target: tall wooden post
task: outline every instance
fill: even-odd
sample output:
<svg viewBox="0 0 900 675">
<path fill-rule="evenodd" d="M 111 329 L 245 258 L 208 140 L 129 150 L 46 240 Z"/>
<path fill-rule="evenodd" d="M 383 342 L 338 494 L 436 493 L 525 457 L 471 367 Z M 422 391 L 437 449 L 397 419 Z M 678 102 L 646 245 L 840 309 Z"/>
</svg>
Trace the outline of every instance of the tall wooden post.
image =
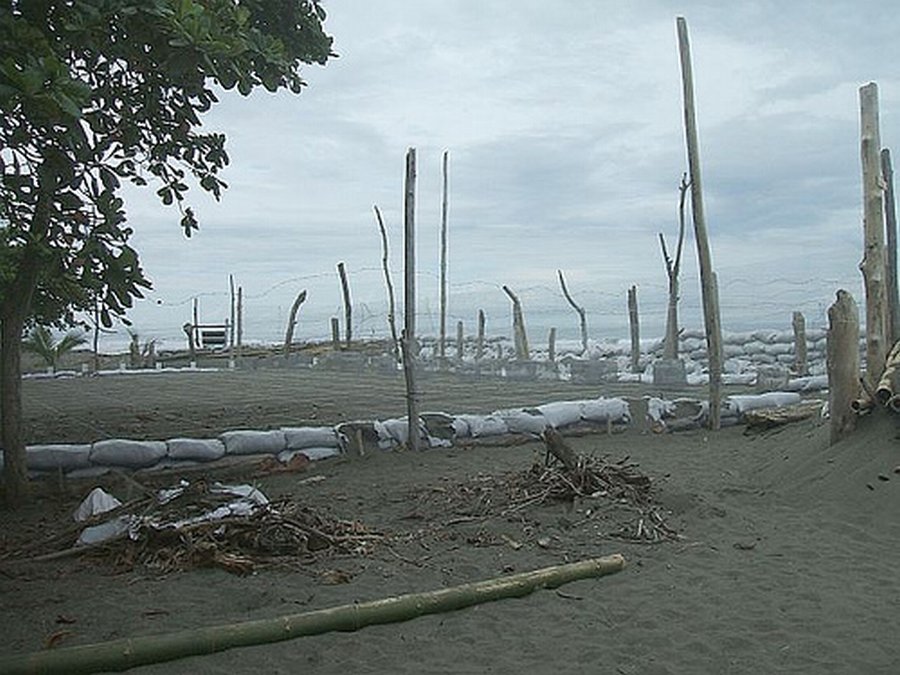
<svg viewBox="0 0 900 675">
<path fill-rule="evenodd" d="M 637 286 L 632 286 L 628 291 L 627 300 L 629 316 L 631 347 L 630 367 L 632 373 L 638 373 L 640 370 L 639 364 L 640 356 L 640 338 L 639 317 L 637 297 Z"/>
<path fill-rule="evenodd" d="M 419 449 L 418 393 L 416 387 L 415 369 L 417 357 L 416 329 L 415 246 L 415 204 L 416 182 L 416 148 L 409 148 L 406 157 L 404 217 L 404 327 L 402 343 L 403 355 L 403 367 L 406 385 L 408 428 L 408 447 L 414 451 Z"/>
<path fill-rule="evenodd" d="M 849 433 L 855 428 L 856 414 L 852 406 L 859 394 L 859 313 L 857 305 L 852 296 L 844 290 L 838 290 L 835 301 L 828 310 L 829 326 L 826 343 L 827 356 L 826 360 L 829 388 L 830 443 L 834 444 Z"/>
<path fill-rule="evenodd" d="M 900 281 L 898 281 L 897 234 L 897 225 L 893 178 L 893 173 L 890 150 L 884 147 L 881 151 L 881 168 L 884 185 L 884 210 L 886 230 L 887 260 L 887 271 L 886 275 L 889 331 L 888 344 L 894 344 L 900 337 Z"/>
<path fill-rule="evenodd" d="M 345 347 L 349 349 L 351 344 L 352 336 L 352 307 L 348 280 L 345 266 L 343 262 L 339 262 L 337 268 L 341 283 L 345 316 Z"/>
<path fill-rule="evenodd" d="M 880 167 L 880 137 L 878 113 L 878 85 L 872 82 L 859 88 L 861 127 L 861 155 L 863 186 L 864 237 L 864 254 L 860 266 L 864 279 L 866 298 L 866 377 L 873 390 L 883 370 L 888 349 L 887 340 L 887 306 L 885 288 L 885 236 Z"/>
<path fill-rule="evenodd" d="M 448 244 L 447 231 L 448 209 L 448 151 L 444 151 L 442 161 L 442 196 L 440 250 L 440 323 L 439 356 L 445 358 L 447 302 L 447 254 Z"/>
<path fill-rule="evenodd" d="M 807 349 L 805 323 L 805 317 L 800 311 L 793 312 L 792 323 L 794 338 L 795 360 L 794 367 L 796 374 L 800 376 L 808 375 Z"/>
<path fill-rule="evenodd" d="M 392 354 L 396 360 L 400 361 L 399 348 L 399 343 L 396 322 L 395 296 L 389 268 L 388 241 L 386 229 L 379 208 L 375 204 L 374 209 L 381 237 L 382 245 L 382 265 L 388 299 L 388 314 L 387 319 L 390 331 L 392 343 Z"/>
<path fill-rule="evenodd" d="M 586 352 L 588 347 L 588 335 L 585 310 L 574 301 L 567 288 L 562 271 L 558 269 L 558 277 L 563 295 L 579 316 L 582 346 L 582 353 Z"/>
<path fill-rule="evenodd" d="M 477 327 L 476 350 L 476 361 L 480 361 L 483 357 L 485 336 L 485 326 L 486 322 L 484 310 L 478 309 Z"/>
<path fill-rule="evenodd" d="M 697 125 L 694 101 L 692 68 L 687 23 L 683 17 L 677 17 L 677 25 L 683 89 L 684 118 L 689 167 L 692 211 L 698 255 L 709 366 L 709 429 L 719 429 L 721 422 L 721 402 L 720 398 L 722 365 L 722 339 L 717 286 L 714 276 L 704 211 Z"/>
<path fill-rule="evenodd" d="M 297 314 L 300 307 L 307 297 L 307 291 L 304 290 L 299 293 L 291 307 L 286 331 L 285 340 L 283 348 L 283 352 L 285 356 L 289 356 L 293 340 L 293 334 L 297 319 Z"/>
</svg>

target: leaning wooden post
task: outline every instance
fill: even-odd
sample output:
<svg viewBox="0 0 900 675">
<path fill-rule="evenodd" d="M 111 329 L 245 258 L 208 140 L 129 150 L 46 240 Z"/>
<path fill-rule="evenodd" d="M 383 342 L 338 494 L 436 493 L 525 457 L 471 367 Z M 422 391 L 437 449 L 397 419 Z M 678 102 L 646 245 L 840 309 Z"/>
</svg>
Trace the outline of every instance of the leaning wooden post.
<svg viewBox="0 0 900 675">
<path fill-rule="evenodd" d="M 709 366 L 709 429 L 719 429 L 721 422 L 721 403 L 720 398 L 722 363 L 722 339 L 717 286 L 713 277 L 713 269 L 704 212 L 697 126 L 694 102 L 692 69 L 687 24 L 684 17 L 677 17 L 677 27 L 683 86 L 684 119 L 689 167 L 692 211 L 699 265 Z"/>
<path fill-rule="evenodd" d="M 442 208 L 440 244 L 440 323 L 439 356 L 443 359 L 446 354 L 446 327 L 447 305 L 447 232 L 448 200 L 448 151 L 444 150 L 442 161 Z"/>
<path fill-rule="evenodd" d="M 457 335 L 456 339 L 457 345 L 457 352 L 456 356 L 458 361 L 462 362 L 464 354 L 464 325 L 462 320 L 457 321 Z"/>
<path fill-rule="evenodd" d="M 556 337 L 557 331 L 555 327 L 551 327 L 549 334 L 548 341 L 548 359 L 550 363 L 554 363 L 556 356 Z"/>
<path fill-rule="evenodd" d="M 285 356 L 289 355 L 293 341 L 293 334 L 297 319 L 297 314 L 302 304 L 306 299 L 308 291 L 304 290 L 299 293 L 291 307 L 285 336 L 285 340 L 283 348 L 283 352 Z"/>
<path fill-rule="evenodd" d="M 881 150 L 881 168 L 884 185 L 884 210 L 886 230 L 887 260 L 887 274 L 886 272 L 889 334 L 888 343 L 893 345 L 900 337 L 900 282 L 898 282 L 897 235 L 897 226 L 891 154 L 889 149 L 885 148 Z"/>
<path fill-rule="evenodd" d="M 403 364 L 406 387 L 408 430 L 408 447 L 414 451 L 419 450 L 419 440 L 418 393 L 416 389 L 415 372 L 417 349 L 415 329 L 416 325 L 415 252 L 415 203 L 416 181 L 416 148 L 409 148 L 406 157 L 404 219 L 404 327 L 402 342 Z"/>
<path fill-rule="evenodd" d="M 483 357 L 485 336 L 485 326 L 486 322 L 484 310 L 478 309 L 477 327 L 476 350 L 476 361 L 480 361 Z"/>
<path fill-rule="evenodd" d="M 568 291 L 562 271 L 558 269 L 558 276 L 562 292 L 565 298 L 579 316 L 582 346 L 582 353 L 586 353 L 588 346 L 588 334 L 586 320 L 586 316 L 584 308 L 576 303 Z"/>
<path fill-rule="evenodd" d="M 527 340 L 527 335 L 524 322 L 524 316 L 520 300 L 505 284 L 502 288 L 513 303 L 513 318 L 514 340 L 517 360 L 528 360 L 530 357 L 530 352 Z"/>
<path fill-rule="evenodd" d="M 826 360 L 829 389 L 830 442 L 833 444 L 855 429 L 856 413 L 852 407 L 859 395 L 860 372 L 859 357 L 859 313 L 857 305 L 852 296 L 844 290 L 838 290 L 835 301 L 828 310 L 829 326 L 826 341 Z"/>
<path fill-rule="evenodd" d="M 640 356 L 640 337 L 639 318 L 637 296 L 637 286 L 633 286 L 628 290 L 627 299 L 629 316 L 631 345 L 630 366 L 632 374 L 640 372 L 639 364 Z"/>
<path fill-rule="evenodd" d="M 389 268 L 388 241 L 386 229 L 379 208 L 375 204 L 374 209 L 381 237 L 382 245 L 382 265 L 388 298 L 388 314 L 387 319 L 391 335 L 392 345 L 392 354 L 397 361 L 400 361 L 399 350 L 399 343 L 396 322 L 395 295 Z"/>
<path fill-rule="evenodd" d="M 861 157 L 863 181 L 864 243 L 864 254 L 860 266 L 864 279 L 866 298 L 865 332 L 866 336 L 866 380 L 873 390 L 883 370 L 888 347 L 885 282 L 885 234 L 880 166 L 880 138 L 878 114 L 878 85 L 872 82 L 859 88 L 861 127 Z"/>
<path fill-rule="evenodd" d="M 351 344 L 352 334 L 352 307 L 348 281 L 345 266 L 343 262 L 339 262 L 337 266 L 342 288 L 343 301 L 345 312 L 345 346 L 349 349 Z"/>
<path fill-rule="evenodd" d="M 794 348 L 795 356 L 794 369 L 797 375 L 804 376 L 808 374 L 807 348 L 805 324 L 805 317 L 800 311 L 793 312 L 792 323 L 794 338 Z"/>
</svg>

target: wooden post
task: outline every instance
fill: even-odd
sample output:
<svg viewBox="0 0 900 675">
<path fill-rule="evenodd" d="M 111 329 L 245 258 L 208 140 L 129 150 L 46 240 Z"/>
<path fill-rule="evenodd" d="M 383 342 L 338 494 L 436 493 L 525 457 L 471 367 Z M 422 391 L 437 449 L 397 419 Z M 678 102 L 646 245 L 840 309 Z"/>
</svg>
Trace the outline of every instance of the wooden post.
<svg viewBox="0 0 900 675">
<path fill-rule="evenodd" d="M 679 188 L 679 230 L 674 259 L 669 255 L 664 236 L 661 232 L 658 234 L 667 274 L 668 284 L 668 296 L 666 326 L 663 347 L 663 359 L 677 360 L 679 349 L 678 338 L 679 334 L 678 323 L 679 277 L 685 231 L 685 209 L 687 192 L 690 186 L 687 174 L 683 174 Z"/>
<path fill-rule="evenodd" d="M 859 313 L 857 305 L 852 296 L 844 290 L 838 290 L 835 301 L 828 310 L 829 326 L 826 342 L 829 391 L 830 443 L 834 444 L 853 430 L 855 426 L 856 414 L 852 407 L 859 394 Z"/>
<path fill-rule="evenodd" d="M 237 322 L 237 328 L 236 326 L 237 335 L 238 357 L 240 357 L 242 352 L 243 336 L 243 293 L 242 286 L 239 286 L 237 290 L 237 314 L 236 318 Z"/>
<path fill-rule="evenodd" d="M 446 331 L 447 299 L 447 249 L 448 185 L 448 151 L 444 150 L 442 161 L 442 208 L 440 244 L 440 323 L 439 356 L 443 359 L 445 355 Z"/>
<path fill-rule="evenodd" d="M 230 328 L 228 337 L 232 358 L 235 344 L 236 307 L 236 301 L 234 279 L 233 275 L 229 274 L 230 306 Z"/>
<path fill-rule="evenodd" d="M 562 271 L 558 269 L 558 276 L 560 284 L 564 297 L 577 313 L 579 317 L 581 334 L 582 348 L 582 353 L 586 352 L 588 347 L 588 335 L 585 310 L 582 306 L 577 305 L 568 291 Z"/>
<path fill-rule="evenodd" d="M 900 292 L 898 276 L 897 241 L 897 225 L 892 166 L 890 149 L 884 148 L 881 152 L 881 167 L 884 186 L 884 210 L 886 230 L 887 260 L 887 270 L 886 274 L 889 336 L 888 343 L 893 345 L 900 337 Z"/>
<path fill-rule="evenodd" d="M 804 376 L 808 374 L 807 349 L 805 323 L 805 317 L 801 312 L 797 311 L 793 313 L 792 323 L 794 336 L 794 344 L 795 360 L 794 369 L 797 375 Z"/>
<path fill-rule="evenodd" d="M 505 284 L 502 288 L 513 303 L 513 319 L 514 341 L 517 360 L 528 360 L 530 357 L 530 352 L 527 340 L 527 335 L 524 322 L 524 316 L 520 300 Z"/>
<path fill-rule="evenodd" d="M 352 336 L 352 306 L 350 296 L 349 286 L 345 266 L 343 262 L 339 262 L 337 268 L 341 283 L 344 307 L 345 311 L 345 346 L 348 350 L 351 344 Z"/>
<path fill-rule="evenodd" d="M 307 291 L 303 290 L 297 296 L 291 308 L 287 325 L 283 352 L 285 356 L 290 354 L 291 347 L 293 340 L 293 334 L 296 323 L 296 318 L 300 307 L 307 297 Z"/>
<path fill-rule="evenodd" d="M 332 341 L 333 349 L 336 351 L 340 350 L 341 345 L 340 342 L 340 336 L 339 319 L 336 317 L 331 317 L 331 323 Z"/>
<path fill-rule="evenodd" d="M 556 332 L 557 332 L 555 327 L 551 327 L 549 334 L 548 341 L 548 359 L 551 363 L 555 363 L 556 351 Z"/>
<path fill-rule="evenodd" d="M 403 357 L 403 365 L 406 387 L 408 430 L 408 447 L 416 452 L 419 448 L 418 393 L 416 389 L 415 370 L 417 356 L 416 329 L 415 248 L 415 205 L 416 183 L 416 148 L 408 148 L 406 159 L 404 215 L 404 328 L 402 341 Z"/>
<path fill-rule="evenodd" d="M 682 75 L 685 131 L 688 156 L 693 220 L 698 253 L 709 366 L 709 429 L 719 429 L 721 422 L 721 408 L 722 338 L 717 286 L 714 276 L 704 212 L 697 126 L 694 102 L 692 69 L 687 24 L 683 17 L 677 17 L 677 27 Z"/>
<path fill-rule="evenodd" d="M 628 290 L 627 299 L 630 326 L 631 348 L 631 352 L 630 365 L 632 374 L 640 372 L 639 360 L 640 358 L 640 337 L 639 318 L 637 296 L 637 287 L 633 286 Z"/>
<path fill-rule="evenodd" d="M 457 354 L 456 354 L 458 362 L 462 362 L 464 354 L 464 326 L 463 321 L 459 320 L 457 323 Z"/>
<path fill-rule="evenodd" d="M 864 254 L 860 266 L 864 279 L 866 298 L 865 332 L 866 336 L 866 379 L 872 390 L 878 381 L 883 370 L 888 347 L 887 338 L 887 305 L 885 289 L 885 231 L 883 209 L 880 164 L 880 138 L 878 114 L 878 86 L 873 82 L 859 88 L 861 124 L 861 154 L 863 185 L 864 237 Z"/>
<path fill-rule="evenodd" d="M 382 264 L 385 280 L 388 298 L 388 321 L 392 342 L 392 353 L 395 359 L 399 362 L 400 358 L 399 351 L 399 343 L 396 322 L 396 315 L 394 290 L 389 269 L 388 242 L 386 230 L 380 211 L 375 204 L 374 209 L 381 236 L 382 244 Z"/>
<path fill-rule="evenodd" d="M 477 324 L 476 355 L 476 361 L 481 361 L 483 357 L 485 336 L 485 326 L 486 322 L 484 310 L 479 309 L 478 312 Z"/>
</svg>

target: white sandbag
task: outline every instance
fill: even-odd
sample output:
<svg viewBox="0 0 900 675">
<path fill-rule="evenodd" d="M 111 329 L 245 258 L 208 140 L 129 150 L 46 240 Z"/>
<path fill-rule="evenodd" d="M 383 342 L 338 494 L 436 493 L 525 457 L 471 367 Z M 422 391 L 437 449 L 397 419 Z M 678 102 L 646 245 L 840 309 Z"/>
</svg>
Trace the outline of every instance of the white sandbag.
<svg viewBox="0 0 900 675">
<path fill-rule="evenodd" d="M 575 424 L 582 420 L 583 408 L 583 401 L 560 401 L 540 405 L 536 408 L 543 416 L 550 425 L 557 429 Z"/>
<path fill-rule="evenodd" d="M 280 430 L 284 433 L 287 450 L 296 450 L 306 448 L 338 447 L 339 444 L 337 435 L 333 427 L 284 427 Z"/>
<path fill-rule="evenodd" d="M 664 418 L 673 416 L 676 410 L 676 406 L 675 402 L 655 397 L 651 397 L 647 399 L 647 417 L 650 422 L 658 424 L 663 423 Z"/>
<path fill-rule="evenodd" d="M 165 456 L 167 451 L 166 443 L 162 441 L 141 441 L 121 439 L 110 439 L 96 442 L 92 446 L 89 459 L 93 465 L 113 466 L 131 468 L 140 468 L 152 466 Z"/>
<path fill-rule="evenodd" d="M 213 461 L 222 458 L 225 454 L 225 444 L 219 439 L 174 438 L 166 441 L 168 458 L 178 460 Z"/>
<path fill-rule="evenodd" d="M 129 531 L 132 525 L 136 525 L 139 520 L 136 516 L 126 514 L 113 519 L 109 521 L 85 528 L 79 536 L 76 545 L 90 545 L 119 538 L 125 536 Z"/>
<path fill-rule="evenodd" d="M 734 395 L 726 398 L 725 404 L 729 410 L 733 410 L 738 416 L 750 410 L 788 406 L 796 404 L 801 401 L 801 397 L 799 393 L 793 392 L 777 391 L 754 395 Z"/>
<path fill-rule="evenodd" d="M 483 415 L 465 414 L 457 417 L 463 420 L 469 429 L 472 437 L 476 438 L 503 435 L 509 433 L 509 429 L 504 419 L 495 414 Z"/>
<path fill-rule="evenodd" d="M 108 493 L 100 487 L 96 487 L 88 494 L 78 507 L 73 514 L 73 519 L 77 522 L 84 522 L 92 517 L 112 510 L 121 506 L 122 502 L 112 495 Z"/>
<path fill-rule="evenodd" d="M 297 450 L 285 450 L 279 453 L 277 457 L 280 463 L 287 464 L 296 456 L 302 454 L 312 461 L 316 461 L 339 455 L 341 450 L 336 447 L 310 447 Z"/>
<path fill-rule="evenodd" d="M 455 438 L 466 438 L 472 436 L 472 432 L 466 419 L 462 416 L 455 416 L 452 422 Z"/>
<path fill-rule="evenodd" d="M 548 421 L 539 411 L 532 409 L 528 410 L 522 409 L 508 409 L 497 411 L 493 414 L 501 418 L 506 424 L 509 433 L 526 433 L 539 435 L 550 425 Z"/>
<path fill-rule="evenodd" d="M 26 465 L 28 469 L 39 471 L 61 471 L 66 472 L 91 467 L 90 457 L 91 449 L 91 444 L 47 444 L 30 446 L 26 447 Z"/>
<path fill-rule="evenodd" d="M 255 430 L 235 430 L 222 433 L 219 437 L 225 445 L 226 455 L 265 454 L 276 454 L 286 449 L 285 434 L 280 430 L 263 431 Z"/>
<path fill-rule="evenodd" d="M 403 445 L 407 444 L 408 440 L 409 425 L 408 418 L 404 417 L 402 418 L 393 418 L 381 421 L 381 426 L 389 437 L 393 444 Z M 420 434 L 420 438 L 426 438 L 427 434 L 424 424 L 420 422 L 419 426 Z"/>
<path fill-rule="evenodd" d="M 607 399 L 602 397 L 597 399 L 587 400 L 582 402 L 582 416 L 584 420 L 598 423 L 613 422 L 627 423 L 631 419 L 628 402 L 621 398 L 615 398 Z"/>
</svg>

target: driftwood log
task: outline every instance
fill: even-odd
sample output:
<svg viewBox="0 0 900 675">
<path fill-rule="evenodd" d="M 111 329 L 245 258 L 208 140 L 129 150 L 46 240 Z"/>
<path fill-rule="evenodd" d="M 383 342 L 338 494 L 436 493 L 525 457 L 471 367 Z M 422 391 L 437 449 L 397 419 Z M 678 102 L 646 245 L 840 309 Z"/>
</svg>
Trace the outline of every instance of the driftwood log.
<svg viewBox="0 0 900 675">
<path fill-rule="evenodd" d="M 833 444 L 852 431 L 855 426 L 860 389 L 859 366 L 859 311 L 856 303 L 850 293 L 842 289 L 837 291 L 835 301 L 828 309 L 829 325 L 826 342 L 829 389 L 830 440 Z"/>
<path fill-rule="evenodd" d="M 875 399 L 881 405 L 888 405 L 893 398 L 900 393 L 900 341 L 897 341 L 891 350 L 887 358 L 885 368 L 875 390 Z"/>
<path fill-rule="evenodd" d="M 524 596 L 540 588 L 555 588 L 572 581 L 617 573 L 625 567 L 625 558 L 617 554 L 428 592 L 410 594 L 280 617 L 114 641 L 46 651 L 0 659 L 0 671 L 10 675 L 22 673 L 87 673 L 101 671 L 115 671 L 197 655 L 209 654 L 237 647 L 264 644 L 335 631 L 355 631 L 370 625 L 400 622 L 430 614 L 448 612 L 491 601 Z"/>
<path fill-rule="evenodd" d="M 545 460 L 547 464 L 551 455 L 560 461 L 564 466 L 567 471 L 573 471 L 577 469 L 578 465 L 577 455 L 568 445 L 562 436 L 555 428 L 549 426 L 541 433 L 541 438 L 545 445 L 547 452 Z"/>
</svg>

